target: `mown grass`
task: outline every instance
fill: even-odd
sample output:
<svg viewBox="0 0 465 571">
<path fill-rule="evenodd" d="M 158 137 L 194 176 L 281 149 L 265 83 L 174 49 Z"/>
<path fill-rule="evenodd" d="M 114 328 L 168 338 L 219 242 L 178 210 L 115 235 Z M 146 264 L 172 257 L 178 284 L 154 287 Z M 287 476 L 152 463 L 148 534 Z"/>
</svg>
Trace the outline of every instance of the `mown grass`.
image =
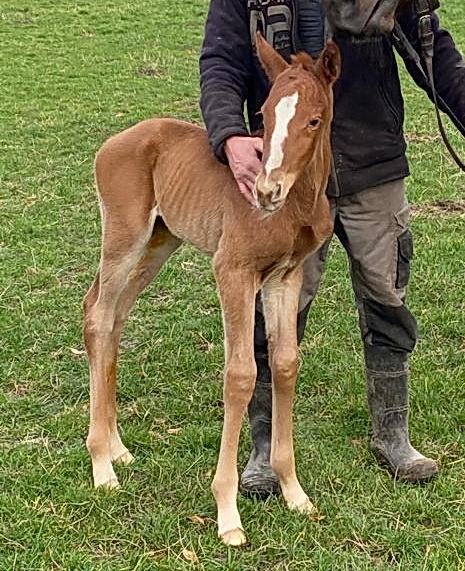
<svg viewBox="0 0 465 571">
<path fill-rule="evenodd" d="M 99 251 L 99 222 L 91 171 L 93 156 L 107 136 L 148 116 L 164 115 L 199 121 L 197 60 L 207 0 L 114 2 L 110 4 L 19 0 L 0 7 L 2 51 L 0 230 L 0 366 L 2 390 L 0 397 L 0 570 L 39 570 L 60 569 L 99 570 L 182 569 L 279 570 L 465 569 L 464 479 L 465 257 L 463 215 L 432 207 L 437 199 L 464 200 L 464 181 L 446 157 L 436 133 L 433 112 L 424 95 L 404 76 L 408 134 L 413 175 L 409 180 L 409 196 L 418 211 L 413 223 L 417 249 L 409 301 L 421 324 L 422 337 L 412 361 L 412 435 L 416 445 L 442 462 L 439 480 L 424 488 L 396 484 L 374 461 L 367 448 L 369 429 L 357 325 L 344 255 L 336 244 L 302 347 L 302 365 L 296 405 L 296 446 L 300 477 L 325 518 L 315 522 L 289 513 L 278 499 L 263 503 L 241 498 L 240 504 L 250 543 L 244 550 L 226 550 L 216 539 L 214 502 L 208 489 L 219 446 L 221 423 L 222 332 L 210 262 L 189 248 L 172 258 L 157 283 L 140 300 L 123 337 L 119 398 L 122 433 L 137 462 L 118 471 L 123 487 L 117 494 L 92 490 L 90 464 L 84 445 L 88 421 L 87 366 L 82 352 L 80 303 L 96 269 Z M 460 46 L 465 47 L 461 0 L 450 0 L 441 12 Z M 241 466 L 249 453 L 246 438 L 241 446 Z"/>
</svg>

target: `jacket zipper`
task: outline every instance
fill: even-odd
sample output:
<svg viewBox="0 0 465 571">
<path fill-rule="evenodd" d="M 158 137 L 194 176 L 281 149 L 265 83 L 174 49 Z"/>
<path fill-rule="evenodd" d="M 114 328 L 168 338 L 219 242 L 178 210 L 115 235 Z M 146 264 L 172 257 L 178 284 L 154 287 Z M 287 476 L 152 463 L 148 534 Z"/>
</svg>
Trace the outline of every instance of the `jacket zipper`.
<svg viewBox="0 0 465 571">
<path fill-rule="evenodd" d="M 332 153 L 331 156 L 331 178 L 332 178 L 335 189 L 335 194 L 334 196 L 338 198 L 341 196 L 340 184 L 339 182 L 338 175 L 336 167 L 336 163 L 334 153 Z"/>
</svg>

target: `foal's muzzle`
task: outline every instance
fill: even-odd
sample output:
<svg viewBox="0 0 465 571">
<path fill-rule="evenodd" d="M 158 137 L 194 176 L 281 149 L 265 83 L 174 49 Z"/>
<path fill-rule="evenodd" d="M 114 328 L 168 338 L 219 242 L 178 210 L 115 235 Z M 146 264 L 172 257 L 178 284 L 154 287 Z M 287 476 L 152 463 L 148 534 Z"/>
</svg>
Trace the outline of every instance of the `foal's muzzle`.
<svg viewBox="0 0 465 571">
<path fill-rule="evenodd" d="M 261 174 L 257 178 L 254 189 L 254 195 L 256 202 L 256 207 L 268 213 L 272 213 L 278 211 L 284 204 L 287 194 L 284 190 L 284 188 L 282 181 L 270 180 Z"/>
</svg>

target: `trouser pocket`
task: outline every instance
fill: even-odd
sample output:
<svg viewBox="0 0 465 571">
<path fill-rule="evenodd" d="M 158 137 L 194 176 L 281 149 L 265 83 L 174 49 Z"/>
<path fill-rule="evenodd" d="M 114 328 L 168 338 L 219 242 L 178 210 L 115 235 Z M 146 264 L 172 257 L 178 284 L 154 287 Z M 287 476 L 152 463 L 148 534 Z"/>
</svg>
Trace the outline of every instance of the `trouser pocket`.
<svg viewBox="0 0 465 571">
<path fill-rule="evenodd" d="M 406 353 L 410 353 L 413 349 L 416 343 L 417 335 L 417 326 L 415 318 L 410 312 L 405 305 L 393 307 L 384 305 L 369 299 L 364 299 L 360 308 L 366 324 L 368 334 L 364 340 L 366 344 L 385 347 L 394 351 Z"/>
<path fill-rule="evenodd" d="M 397 251 L 398 249 L 397 264 L 396 287 L 398 289 L 404 288 L 408 285 L 410 274 L 410 263 L 413 257 L 413 237 L 410 230 L 407 229 L 397 237 Z"/>
</svg>

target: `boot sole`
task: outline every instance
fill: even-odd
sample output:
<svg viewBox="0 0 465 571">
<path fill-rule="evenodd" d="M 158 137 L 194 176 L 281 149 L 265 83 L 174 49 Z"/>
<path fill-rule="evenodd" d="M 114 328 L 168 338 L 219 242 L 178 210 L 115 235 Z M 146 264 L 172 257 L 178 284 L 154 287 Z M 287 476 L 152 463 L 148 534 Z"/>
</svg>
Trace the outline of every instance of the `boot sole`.
<svg viewBox="0 0 465 571">
<path fill-rule="evenodd" d="M 395 480 L 415 484 L 422 484 L 427 483 L 435 479 L 439 473 L 439 469 L 435 461 L 431 459 L 423 466 L 423 471 L 417 464 L 418 473 L 414 474 L 410 474 L 408 470 L 404 473 L 395 468 L 383 454 L 375 448 L 371 448 L 372 452 L 381 466 L 387 468 Z M 415 467 L 415 463 L 413 463 L 411 467 Z"/>
<path fill-rule="evenodd" d="M 267 478 L 253 478 L 253 477 L 245 480 L 241 480 L 240 485 L 240 492 L 247 497 L 253 498 L 257 498 L 261 500 L 265 500 L 271 496 L 278 496 L 282 493 L 279 484 L 276 480 Z"/>
</svg>

